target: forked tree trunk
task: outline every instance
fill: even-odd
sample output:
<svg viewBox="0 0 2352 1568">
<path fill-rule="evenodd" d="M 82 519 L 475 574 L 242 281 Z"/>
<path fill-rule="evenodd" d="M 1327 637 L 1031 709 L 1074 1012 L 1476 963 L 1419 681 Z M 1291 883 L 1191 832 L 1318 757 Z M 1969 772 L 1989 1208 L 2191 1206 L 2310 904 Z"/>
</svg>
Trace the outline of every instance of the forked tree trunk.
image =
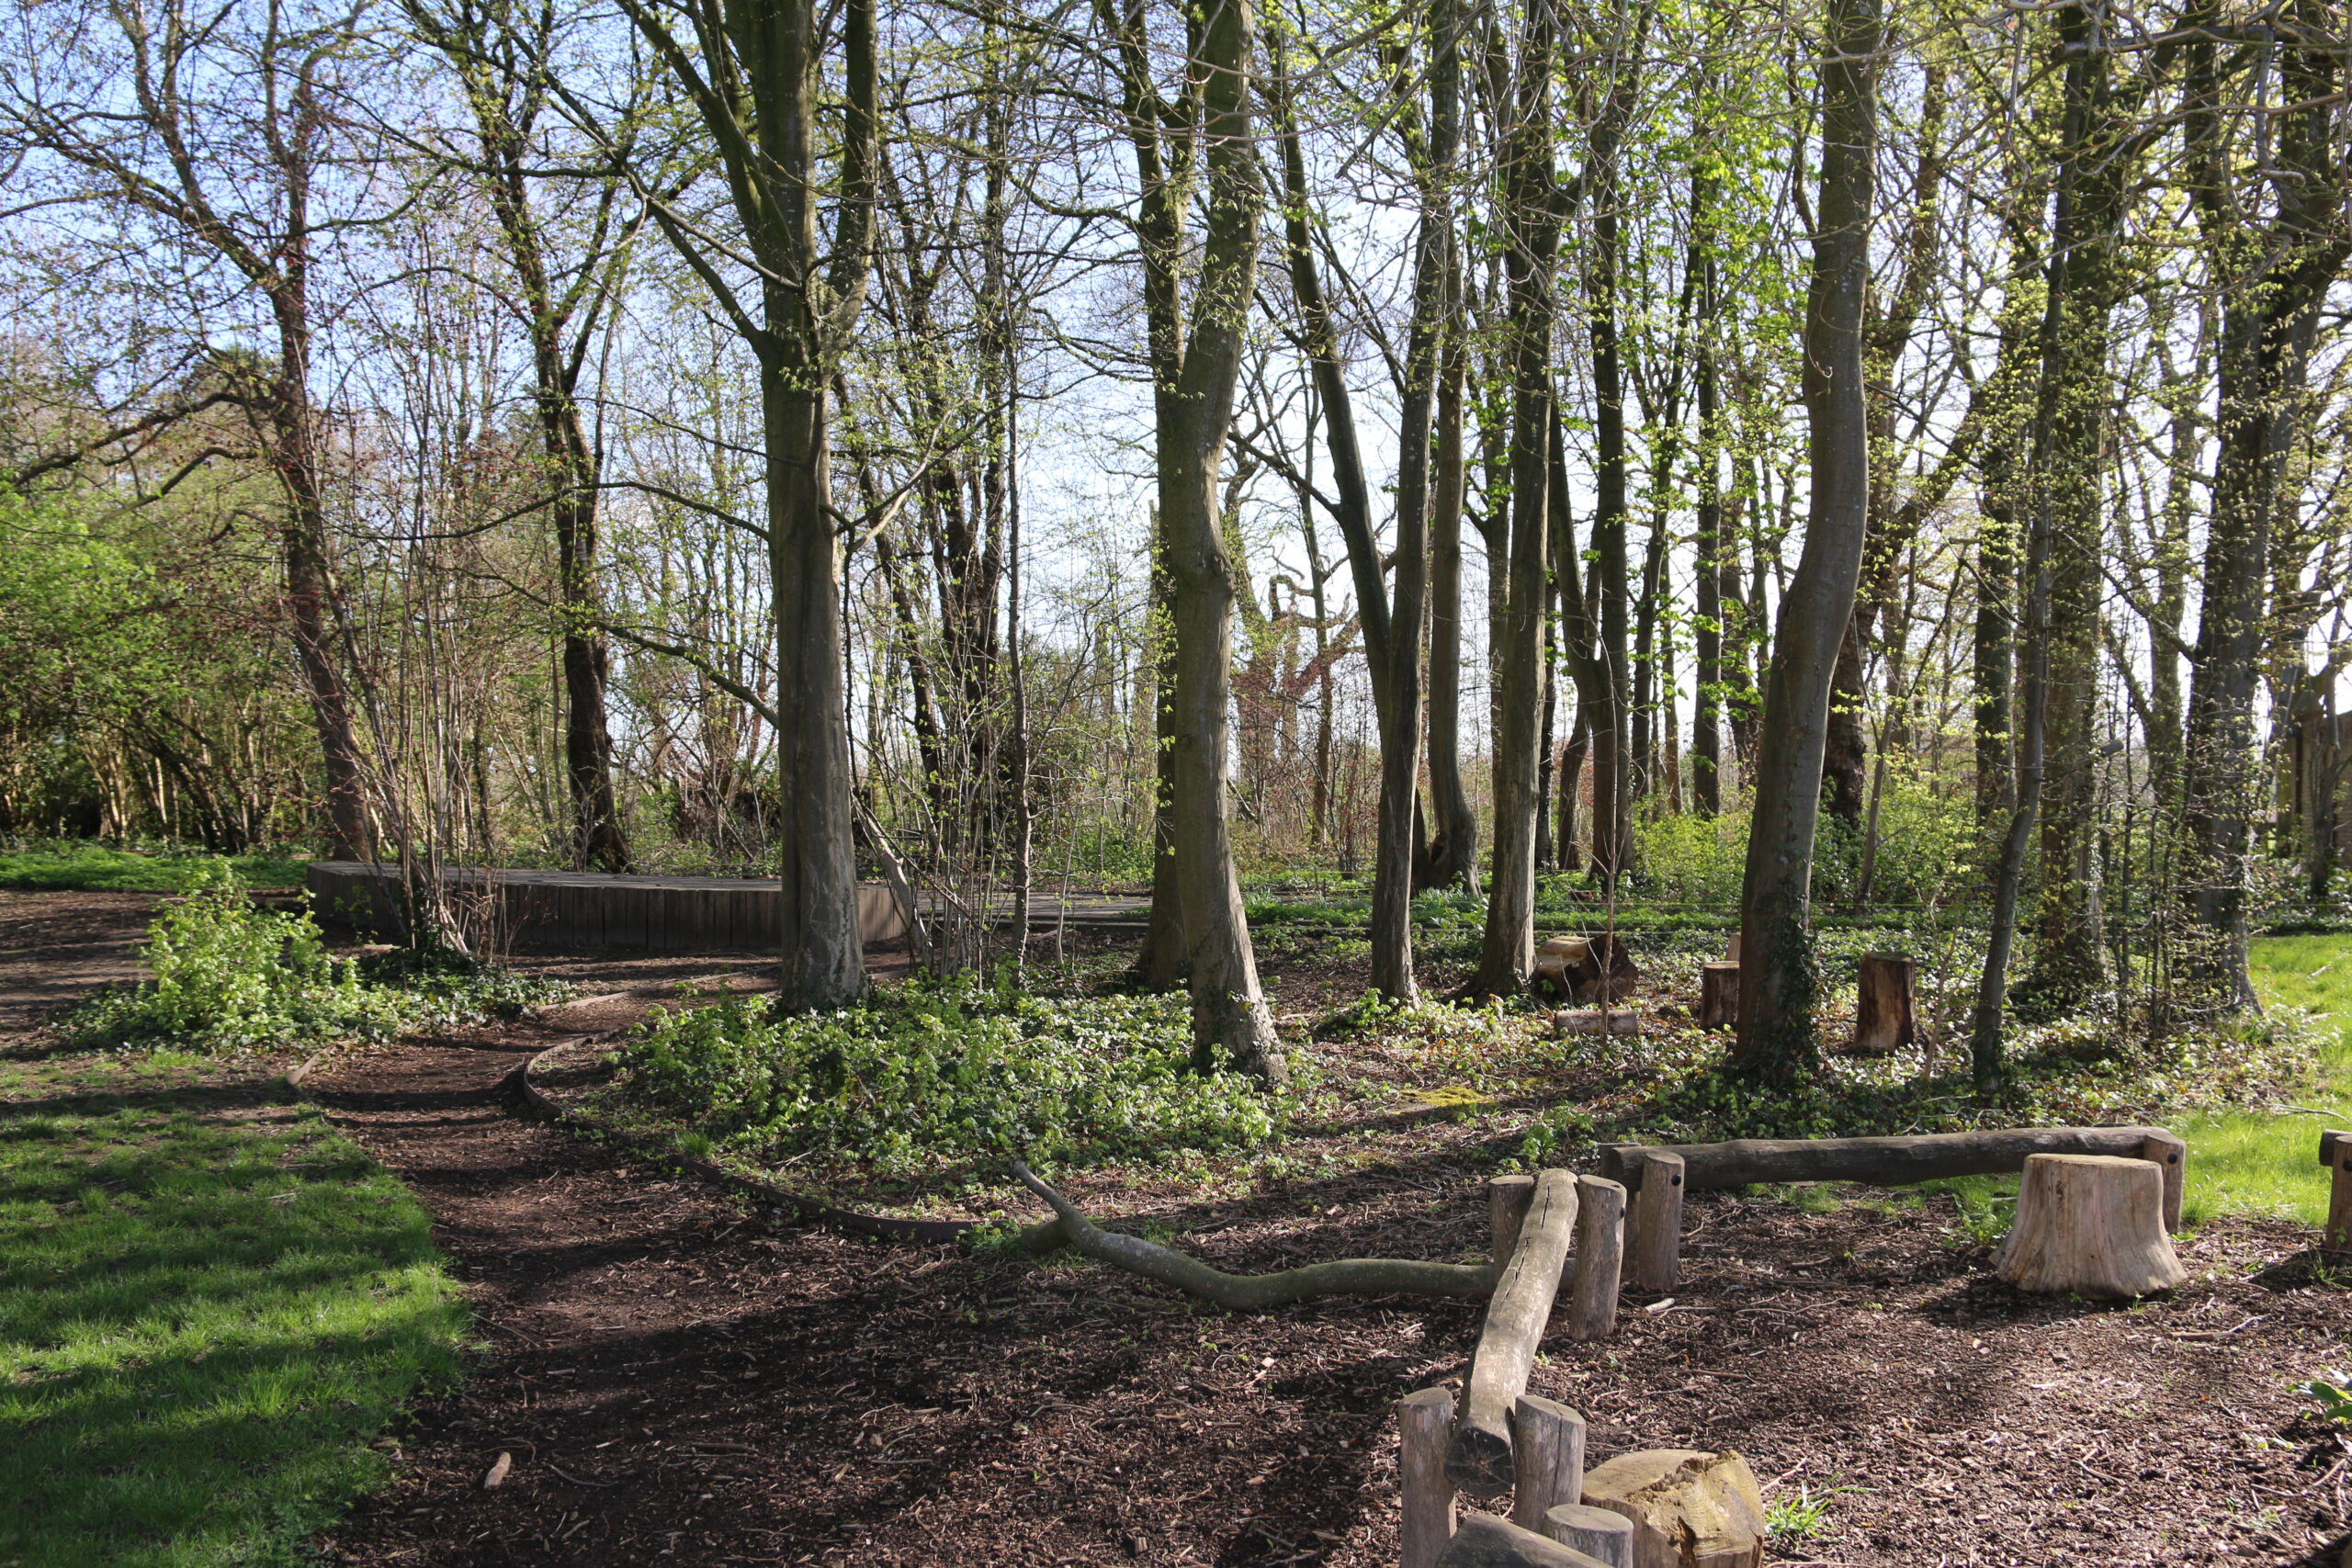
<svg viewBox="0 0 2352 1568">
<path fill-rule="evenodd" d="M 1860 574 L 1868 503 L 1869 454 L 1861 328 L 1867 287 L 1876 132 L 1876 62 L 1882 37 L 1877 0 L 1831 0 L 1826 24 L 1830 51 L 1824 63 L 1820 191 L 1804 339 L 1804 387 L 1810 424 L 1812 501 L 1803 555 L 1782 599 L 1765 694 L 1742 897 L 1742 995 L 1734 1065 L 1752 1078 L 1788 1081 L 1810 1075 L 1819 1064 L 1815 1013 L 1819 985 L 1809 926 L 1810 882 L 1831 684 Z"/>
</svg>

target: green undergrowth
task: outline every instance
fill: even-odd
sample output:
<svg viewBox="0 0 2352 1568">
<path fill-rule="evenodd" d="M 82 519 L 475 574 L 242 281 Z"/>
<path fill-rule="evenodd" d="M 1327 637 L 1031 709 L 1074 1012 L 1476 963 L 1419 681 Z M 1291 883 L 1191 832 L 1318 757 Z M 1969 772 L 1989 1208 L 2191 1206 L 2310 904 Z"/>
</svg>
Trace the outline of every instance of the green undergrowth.
<svg viewBox="0 0 2352 1568">
<path fill-rule="evenodd" d="M 132 852 L 85 842 L 54 842 L 0 852 L 0 889 L 39 891 L 74 890 L 175 893 L 194 891 L 209 878 L 218 857 L 182 851 Z M 243 881 L 254 886 L 277 887 L 300 886 L 307 862 L 279 852 L 229 857 L 227 863 Z"/>
<path fill-rule="evenodd" d="M 233 869 L 218 860 L 208 863 L 185 900 L 167 908 L 154 920 L 141 955 L 153 977 L 97 994 L 70 1013 L 62 1032 L 66 1043 L 81 1048 L 157 1047 L 204 1053 L 299 1047 L 345 1039 L 383 1040 L 411 1029 L 477 1022 L 567 994 L 569 988 L 456 958 L 422 957 L 399 950 L 354 961 L 330 955 L 318 926 L 308 911 L 282 912 L 255 904 Z"/>
<path fill-rule="evenodd" d="M 447 1385 L 458 1374 L 468 1316 L 430 1242 L 428 1215 L 397 1182 L 274 1080 L 188 1057 L 0 1057 L 0 1561 L 14 1568 L 175 1568 L 314 1562 L 310 1541 L 388 1472 L 386 1456 L 369 1445 L 420 1386 Z"/>
<path fill-rule="evenodd" d="M 1252 1148 L 1276 1141 L 1286 1128 L 1297 1090 L 1269 1092 L 1253 1078 L 1227 1071 L 1191 1074 L 1189 1010 L 1182 996 L 1053 996 L 967 983 L 915 983 L 882 990 L 862 1006 L 825 1015 L 770 1017 L 763 1003 L 738 998 L 658 1012 L 627 1036 L 616 1055 L 618 1107 L 673 1128 L 687 1152 L 721 1154 L 822 1179 L 856 1174 L 931 1182 L 997 1178 L 1015 1154 L 1045 1168 L 1165 1160 Z"/>
</svg>

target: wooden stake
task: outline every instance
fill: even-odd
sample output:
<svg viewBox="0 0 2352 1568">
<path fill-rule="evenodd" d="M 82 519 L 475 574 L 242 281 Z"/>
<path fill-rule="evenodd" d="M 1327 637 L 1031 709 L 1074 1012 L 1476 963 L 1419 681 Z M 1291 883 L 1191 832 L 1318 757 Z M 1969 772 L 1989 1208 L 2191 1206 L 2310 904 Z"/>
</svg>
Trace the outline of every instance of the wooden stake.
<svg viewBox="0 0 2352 1568">
<path fill-rule="evenodd" d="M 1511 1518 L 1521 1528 L 1541 1532 L 1546 1516 L 1554 1506 L 1580 1501 L 1587 1427 L 1579 1412 L 1540 1396 L 1523 1394 L 1514 1403 L 1511 1424 L 1516 1474 Z"/>
<path fill-rule="evenodd" d="M 1498 1278 L 1511 1259 L 1526 1215 L 1534 1197 L 1535 1179 L 1532 1175 L 1515 1174 L 1491 1178 L 1487 1183 L 1493 1262 Z"/>
<path fill-rule="evenodd" d="M 1860 960 L 1859 998 L 1853 1049 L 1861 1054 L 1883 1054 L 1914 1043 L 1917 1038 L 1917 963 L 1908 956 L 1888 953 L 1867 953 Z"/>
<path fill-rule="evenodd" d="M 1708 963 L 1702 966 L 1699 1021 L 1702 1029 L 1713 1030 L 1736 1028 L 1738 1013 L 1740 964 L 1733 963 Z"/>
<path fill-rule="evenodd" d="M 1421 1390 L 1396 1402 L 1400 1438 L 1399 1468 L 1401 1512 L 1402 1568 L 1434 1568 L 1455 1530 L 1455 1489 L 1444 1472 L 1454 1401 L 1451 1392 L 1442 1387 Z"/>
<path fill-rule="evenodd" d="M 1580 1175 L 1577 1179 L 1579 1203 L 1575 1243 L 1576 1264 L 1571 1287 L 1569 1333 L 1576 1340 L 1586 1341 L 1610 1337 L 1615 1327 L 1623 1257 L 1626 1190 L 1620 1183 L 1601 1178 Z"/>
<path fill-rule="evenodd" d="M 2330 1206 L 2323 1238 L 2323 1247 L 2329 1250 L 2352 1250 L 2352 1132 L 2328 1131 L 2321 1134 L 2320 1160 L 2332 1170 Z"/>
<path fill-rule="evenodd" d="M 1446 1472 L 1457 1487 L 1485 1500 L 1511 1488 L 1516 1473 L 1509 1427 L 1511 1408 L 1525 1389 L 1536 1348 L 1545 1330 L 1565 1263 L 1578 1205 L 1575 1176 L 1566 1170 L 1546 1170 L 1537 1178 L 1534 1196 L 1511 1259 L 1498 1280 L 1488 1307 L 1446 1464 Z"/>
<path fill-rule="evenodd" d="M 2165 1229 L 2170 1234 L 2181 1231 L 2187 1145 L 2184 1140 L 2167 1132 L 2153 1129 L 2141 1144 L 2140 1157 L 2158 1165 L 2163 1172 L 2163 1206 Z"/>
<path fill-rule="evenodd" d="M 1546 1516 L 1544 1533 L 1562 1544 L 1581 1552 L 1610 1568 L 1634 1568 L 1633 1550 L 1633 1523 L 1628 1517 L 1609 1509 L 1577 1504 L 1554 1506 Z"/>
<path fill-rule="evenodd" d="M 1730 935 L 1727 947 L 1727 961 L 1735 964 L 1741 962 L 1742 939 L 1741 933 L 1735 931 Z"/>
<path fill-rule="evenodd" d="M 1658 1147 L 1625 1151 L 1631 1194 L 1624 1276 L 1637 1289 L 1658 1293 L 1672 1290 L 1679 1281 L 1679 1249 L 1685 1187 L 1685 1164 L 1681 1156 Z"/>
</svg>

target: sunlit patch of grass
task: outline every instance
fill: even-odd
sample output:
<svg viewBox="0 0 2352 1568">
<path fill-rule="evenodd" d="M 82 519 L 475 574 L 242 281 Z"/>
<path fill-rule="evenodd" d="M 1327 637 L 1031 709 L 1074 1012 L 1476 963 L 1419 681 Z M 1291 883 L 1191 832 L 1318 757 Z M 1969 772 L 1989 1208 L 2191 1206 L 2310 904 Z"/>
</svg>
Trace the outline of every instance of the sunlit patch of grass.
<svg viewBox="0 0 2352 1568">
<path fill-rule="evenodd" d="M 2318 1134 L 2325 1127 L 2352 1127 L 2352 936 L 2325 935 L 2257 939 L 2250 945 L 2255 980 L 2268 1007 L 2318 1013 L 2324 1035 L 2316 1083 L 2301 1100 L 2301 1109 L 2322 1114 L 2284 1113 L 2251 1109 L 2207 1112 L 2179 1119 L 2173 1127 L 2190 1145 L 2183 1213 L 2192 1224 L 2229 1212 L 2286 1217 L 2315 1225 L 2324 1222 L 2330 1177 L 2317 1160 Z"/>
<path fill-rule="evenodd" d="M 412 1196 L 312 1111 L 256 1077 L 148 1059 L 69 1057 L 0 1060 L 0 1561 L 14 1568 L 288 1562 L 309 1559 L 309 1541 L 387 1470 L 370 1444 L 419 1385 L 456 1376 L 467 1315 L 430 1243 L 428 1216 Z"/>
<path fill-rule="evenodd" d="M 93 843 L 73 843 L 51 848 L 0 852 L 0 889 L 28 891 L 123 891 L 173 893 L 187 891 L 200 876 L 210 857 L 193 854 L 149 854 L 121 851 Z M 229 863 L 245 885 L 256 886 L 294 886 L 303 882 L 306 862 L 277 855 L 232 856 Z"/>
</svg>

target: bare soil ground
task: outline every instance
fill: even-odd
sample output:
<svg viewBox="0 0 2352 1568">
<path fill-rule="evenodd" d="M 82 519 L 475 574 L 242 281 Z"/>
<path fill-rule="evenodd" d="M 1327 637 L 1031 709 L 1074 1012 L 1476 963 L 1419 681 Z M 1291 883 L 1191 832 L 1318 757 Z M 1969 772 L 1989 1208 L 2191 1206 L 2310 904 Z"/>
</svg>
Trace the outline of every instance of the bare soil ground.
<svg viewBox="0 0 2352 1568">
<path fill-rule="evenodd" d="M 570 965 L 584 988 L 634 993 L 569 1016 L 351 1055 L 310 1080 L 330 1114 L 419 1192 L 476 1303 L 484 1345 L 474 1377 L 396 1432 L 401 1475 L 326 1544 L 345 1563 L 1382 1564 L 1396 1559 L 1393 1398 L 1462 1375 L 1479 1325 L 1474 1305 L 1395 1302 L 1323 1304 L 1261 1318 L 1228 1317 L 1096 1265 L 1027 1264 L 775 1224 L 706 1187 L 515 1116 L 500 1085 L 525 1055 L 625 1020 L 683 977 L 745 966 L 656 961 Z M 1635 1447 L 1737 1448 L 1776 1496 L 1826 1497 L 1823 1529 L 1777 1542 L 1775 1560 L 1810 1565 L 2254 1563 L 2335 1568 L 2347 1525 L 2346 1447 L 2301 1418 L 2292 1382 L 2352 1359 L 2352 1301 L 2290 1225 L 2229 1221 L 2182 1245 L 2192 1283 L 2133 1309 L 2020 1297 L 1995 1283 L 1942 1198 L 1917 1206 L 1866 1193 L 1822 1213 L 1772 1197 L 1693 1195 L 1682 1285 L 1668 1303 L 1634 1296 L 1618 1337 L 1592 1347 L 1552 1340 L 1533 1386 L 1588 1413 L 1596 1459 Z M 1484 1250 L 1480 1155 L 1435 1122 L 1416 1148 L 1328 1180 L 1262 1181 L 1245 1200 L 1186 1205 L 1139 1193 L 1136 1203 L 1224 1268 L 1262 1269 L 1346 1253 L 1452 1258 Z M 55 927 L 2 911 L 5 947 L 56 946 Z M 481 1483 L 502 1451 L 514 1468 L 495 1491 Z"/>
</svg>

